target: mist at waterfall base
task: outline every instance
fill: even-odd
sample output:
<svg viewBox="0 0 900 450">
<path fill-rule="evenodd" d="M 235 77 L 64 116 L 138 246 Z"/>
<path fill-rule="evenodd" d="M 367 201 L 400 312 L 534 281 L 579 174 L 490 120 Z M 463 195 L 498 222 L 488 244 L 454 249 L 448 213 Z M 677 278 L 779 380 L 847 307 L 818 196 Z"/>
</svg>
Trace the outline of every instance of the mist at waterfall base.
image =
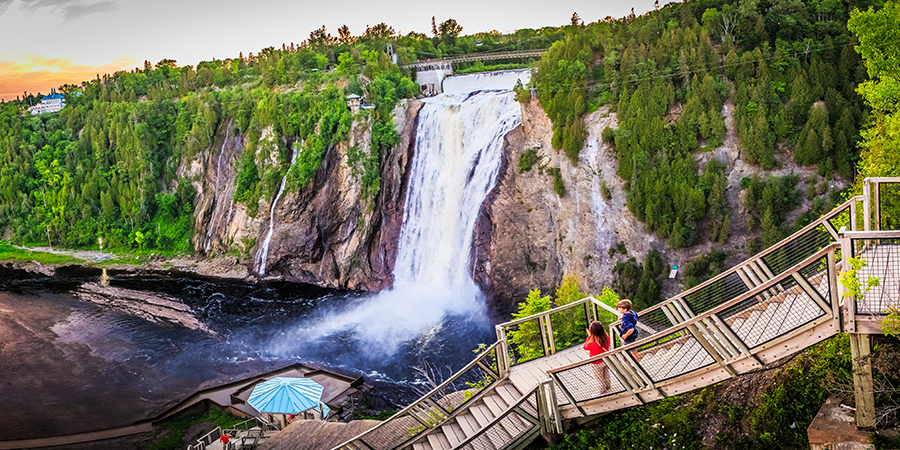
<svg viewBox="0 0 900 450">
<path fill-rule="evenodd" d="M 418 115 L 415 146 L 394 273 L 394 287 L 376 295 L 347 304 L 339 311 L 327 311 L 315 320 L 306 320 L 284 338 L 272 343 L 271 351 L 278 354 L 295 354 L 309 342 L 346 342 L 344 352 L 329 346 L 327 350 L 352 359 L 364 357 L 387 361 L 395 360 L 394 355 L 416 353 L 421 362 L 443 361 L 449 342 L 458 349 L 467 344 L 471 350 L 479 343 L 489 343 L 495 340 L 486 315 L 484 295 L 472 279 L 470 263 L 475 224 L 484 199 L 495 185 L 501 162 L 504 136 L 521 123 L 521 110 L 511 89 L 520 78 L 527 84 L 530 71 L 507 71 L 454 77 L 444 80 L 444 94 L 424 100 Z"/>
</svg>

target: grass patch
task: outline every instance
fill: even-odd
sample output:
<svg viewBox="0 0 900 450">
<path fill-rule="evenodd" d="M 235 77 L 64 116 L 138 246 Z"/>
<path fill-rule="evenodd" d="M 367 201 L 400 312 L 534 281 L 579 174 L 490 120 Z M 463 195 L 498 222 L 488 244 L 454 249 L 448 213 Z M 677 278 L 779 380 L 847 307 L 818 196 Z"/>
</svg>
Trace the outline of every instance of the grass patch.
<svg viewBox="0 0 900 450">
<path fill-rule="evenodd" d="M 33 251 L 16 247 L 11 245 L 4 241 L 0 241 L 0 261 L 35 261 L 44 264 L 57 264 L 61 265 L 79 263 L 83 262 L 81 259 L 67 255 L 61 255 L 52 253 Z"/>
<path fill-rule="evenodd" d="M 529 148 L 524 151 L 520 154 L 518 166 L 519 168 L 519 173 L 529 172 L 535 164 L 539 162 L 540 158 L 537 153 L 535 149 Z"/>
<path fill-rule="evenodd" d="M 184 448 L 184 444 L 185 434 L 192 425 L 208 422 L 212 423 L 214 428 L 217 426 L 226 429 L 231 428 L 246 419 L 230 414 L 218 409 L 212 409 L 207 412 L 164 421 L 159 423 L 153 434 L 156 440 L 146 445 L 146 450 L 180 450 Z M 186 437 L 193 440 L 202 436 L 188 436 Z"/>
</svg>

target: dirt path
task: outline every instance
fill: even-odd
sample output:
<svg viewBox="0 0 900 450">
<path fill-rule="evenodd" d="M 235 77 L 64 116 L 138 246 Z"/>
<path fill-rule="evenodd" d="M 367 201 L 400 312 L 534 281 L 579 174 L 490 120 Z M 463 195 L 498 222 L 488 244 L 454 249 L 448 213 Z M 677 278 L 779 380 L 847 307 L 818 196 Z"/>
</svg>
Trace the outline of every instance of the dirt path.
<svg viewBox="0 0 900 450">
<path fill-rule="evenodd" d="M 86 261 L 99 262 L 114 258 L 116 255 L 109 253 L 104 253 L 99 251 L 81 250 L 55 249 L 48 247 L 32 247 L 14 246 L 17 248 L 30 251 L 50 253 L 54 254 L 70 256 Z"/>
</svg>

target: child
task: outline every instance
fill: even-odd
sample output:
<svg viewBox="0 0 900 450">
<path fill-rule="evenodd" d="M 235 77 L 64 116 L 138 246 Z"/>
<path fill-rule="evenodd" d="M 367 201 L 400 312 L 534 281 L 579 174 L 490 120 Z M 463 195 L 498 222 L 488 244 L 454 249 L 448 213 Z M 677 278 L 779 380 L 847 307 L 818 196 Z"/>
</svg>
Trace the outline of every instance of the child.
<svg viewBox="0 0 900 450">
<path fill-rule="evenodd" d="M 630 300 L 626 299 L 620 301 L 615 305 L 621 316 L 620 334 L 626 346 L 636 341 L 638 336 L 637 326 L 638 316 L 632 309 L 632 304 Z"/>
<path fill-rule="evenodd" d="M 586 330 L 587 336 L 583 349 L 589 351 L 589 358 L 608 351 L 610 344 L 610 339 L 603 324 L 599 321 L 593 321 Z M 608 369 L 602 359 L 592 363 L 591 368 L 595 378 L 599 384 L 601 394 L 609 390 L 611 386 L 610 382 Z"/>
</svg>

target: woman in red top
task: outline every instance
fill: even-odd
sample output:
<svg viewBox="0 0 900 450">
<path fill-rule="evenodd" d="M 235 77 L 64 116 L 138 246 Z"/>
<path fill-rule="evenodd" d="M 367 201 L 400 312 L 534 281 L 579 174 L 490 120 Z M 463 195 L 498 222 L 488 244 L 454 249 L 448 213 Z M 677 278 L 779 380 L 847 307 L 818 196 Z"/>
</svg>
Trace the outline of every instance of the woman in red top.
<svg viewBox="0 0 900 450">
<path fill-rule="evenodd" d="M 583 349 L 589 351 L 589 357 L 599 355 L 609 350 L 610 346 L 610 339 L 603 324 L 599 321 L 593 321 L 586 330 L 587 336 Z M 608 369 L 602 359 L 592 363 L 591 368 L 595 378 L 599 384 L 599 389 L 601 394 L 609 390 L 611 386 L 610 382 Z"/>
</svg>

